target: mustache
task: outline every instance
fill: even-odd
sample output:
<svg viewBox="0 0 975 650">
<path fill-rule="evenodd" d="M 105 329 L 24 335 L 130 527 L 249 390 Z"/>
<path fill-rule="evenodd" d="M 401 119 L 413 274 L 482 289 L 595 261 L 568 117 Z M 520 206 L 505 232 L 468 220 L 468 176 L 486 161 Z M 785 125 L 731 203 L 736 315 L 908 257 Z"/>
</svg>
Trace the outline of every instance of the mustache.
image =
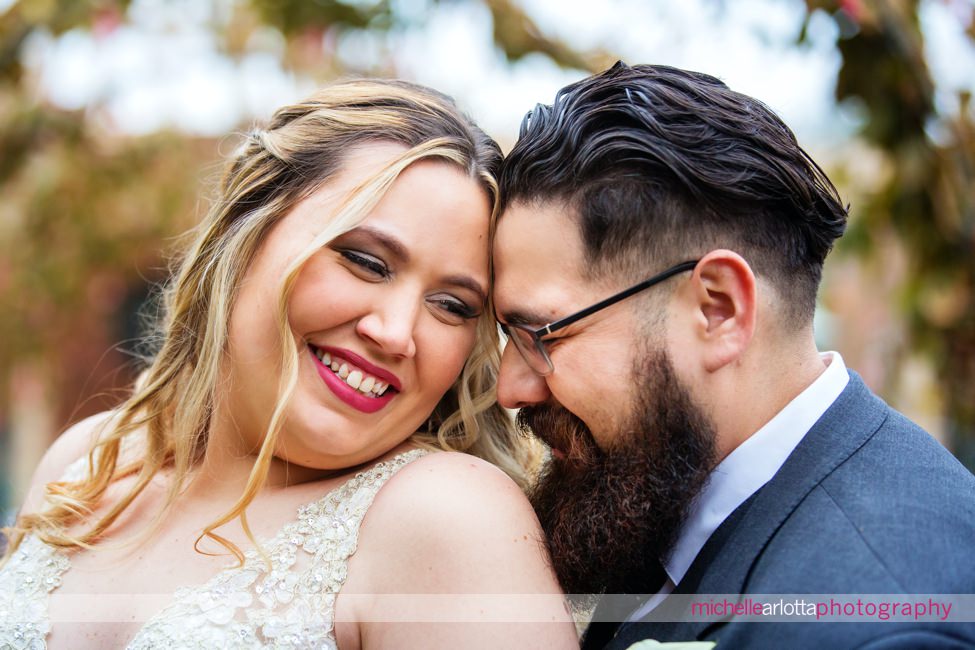
<svg viewBox="0 0 975 650">
<path fill-rule="evenodd" d="M 550 404 L 541 404 L 520 409 L 516 416 L 516 425 L 521 433 L 535 436 L 551 449 L 560 451 L 567 460 L 576 463 L 590 464 L 594 460 L 602 455 L 589 427 L 579 418 L 563 407 Z"/>
</svg>

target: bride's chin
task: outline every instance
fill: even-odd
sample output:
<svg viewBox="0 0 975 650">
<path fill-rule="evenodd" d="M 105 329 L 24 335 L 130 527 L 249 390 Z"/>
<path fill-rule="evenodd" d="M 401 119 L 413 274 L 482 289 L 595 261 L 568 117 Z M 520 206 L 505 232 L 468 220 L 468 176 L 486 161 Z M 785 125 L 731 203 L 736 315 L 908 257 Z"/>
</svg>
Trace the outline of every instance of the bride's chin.
<svg viewBox="0 0 975 650">
<path fill-rule="evenodd" d="M 289 466 L 312 473 L 318 471 L 324 475 L 364 465 L 402 446 L 405 440 L 395 442 L 390 445 L 372 445 L 363 440 L 363 436 L 347 435 L 338 436 L 330 435 L 312 434 L 299 440 L 292 438 L 290 446 L 286 439 L 279 439 L 275 456 Z"/>
</svg>

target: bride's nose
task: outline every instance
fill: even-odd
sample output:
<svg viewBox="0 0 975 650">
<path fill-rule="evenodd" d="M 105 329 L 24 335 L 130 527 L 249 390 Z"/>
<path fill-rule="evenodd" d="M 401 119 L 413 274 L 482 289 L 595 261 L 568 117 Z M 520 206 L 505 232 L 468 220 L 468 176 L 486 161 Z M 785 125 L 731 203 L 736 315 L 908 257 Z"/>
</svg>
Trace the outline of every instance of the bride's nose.
<svg viewBox="0 0 975 650">
<path fill-rule="evenodd" d="M 423 302 L 422 297 L 407 289 L 386 294 L 383 300 L 379 301 L 364 315 L 357 321 L 356 332 L 389 355 L 407 358 L 413 357 L 416 353 L 415 332 Z"/>
</svg>

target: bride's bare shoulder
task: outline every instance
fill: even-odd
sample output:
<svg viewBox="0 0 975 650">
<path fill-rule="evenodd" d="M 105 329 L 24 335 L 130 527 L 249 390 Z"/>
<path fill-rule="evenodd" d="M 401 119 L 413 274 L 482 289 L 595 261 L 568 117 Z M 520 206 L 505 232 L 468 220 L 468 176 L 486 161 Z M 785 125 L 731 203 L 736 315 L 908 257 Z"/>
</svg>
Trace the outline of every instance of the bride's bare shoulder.
<svg viewBox="0 0 975 650">
<path fill-rule="evenodd" d="M 528 500 L 517 484 L 498 468 L 483 460 L 463 453 L 439 452 L 425 455 L 400 470 L 378 494 L 364 521 L 359 546 L 376 550 L 383 563 L 399 564 L 398 575 L 415 590 L 418 580 L 427 582 L 426 587 L 446 592 L 467 587 L 487 590 L 491 585 L 517 591 L 521 582 L 523 587 L 558 589 L 546 563 L 540 527 Z M 524 571 L 520 573 L 511 564 L 523 565 Z M 388 576 L 381 579 L 388 586 Z"/>
<path fill-rule="evenodd" d="M 465 453 L 437 451 L 426 454 L 407 465 L 390 480 L 391 485 L 393 480 L 398 480 L 400 488 L 419 489 L 441 487 L 452 487 L 466 492 L 462 495 L 458 492 L 454 492 L 459 496 L 479 496 L 483 498 L 504 497 L 515 498 L 519 501 L 525 501 L 524 493 L 511 478 L 496 466 L 480 458 Z"/>
<path fill-rule="evenodd" d="M 102 435 L 114 412 L 105 411 L 81 420 L 65 430 L 46 451 L 33 474 L 21 512 L 25 514 L 36 512 L 43 502 L 45 486 L 49 483 L 60 480 L 70 464 L 88 453 L 98 438 Z"/>
<path fill-rule="evenodd" d="M 358 552 L 350 559 L 349 577 L 336 609 L 350 620 L 361 621 L 351 638 L 361 639 L 361 648 L 420 647 L 429 649 L 518 647 L 523 648 L 578 648 L 576 634 L 546 553 L 540 526 L 526 497 L 516 483 L 495 466 L 467 454 L 441 452 L 428 454 L 404 467 L 381 489 L 360 528 Z M 396 595 L 410 594 L 410 603 L 423 602 L 424 622 L 416 620 L 409 625 L 389 625 L 381 621 L 403 620 Z M 449 621 L 479 621 L 473 625 L 449 625 Z M 488 622 L 515 622 L 523 624 L 483 625 Z M 350 594 L 369 595 L 360 601 Z M 530 609 L 518 598 L 529 598 Z"/>
<path fill-rule="evenodd" d="M 419 518 L 426 523 L 441 521 L 457 522 L 457 517 L 467 518 L 472 511 L 490 510 L 492 512 L 478 512 L 469 524 L 475 525 L 491 514 L 510 521 L 519 521 L 523 524 L 533 525 L 537 522 L 524 493 L 514 481 L 499 468 L 479 458 L 460 452 L 433 452 L 425 455 L 406 466 L 395 475 L 377 497 L 374 507 L 381 516 L 391 516 L 404 525 L 408 525 Z"/>
</svg>

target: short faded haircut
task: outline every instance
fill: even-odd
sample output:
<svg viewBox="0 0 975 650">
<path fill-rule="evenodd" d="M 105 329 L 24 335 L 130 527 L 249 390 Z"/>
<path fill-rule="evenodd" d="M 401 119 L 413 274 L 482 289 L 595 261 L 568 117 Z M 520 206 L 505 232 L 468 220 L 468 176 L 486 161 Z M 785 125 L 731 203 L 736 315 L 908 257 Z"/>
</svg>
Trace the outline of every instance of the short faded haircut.
<svg viewBox="0 0 975 650">
<path fill-rule="evenodd" d="M 612 68 L 561 89 L 552 105 L 537 105 L 523 120 L 518 141 L 504 163 L 500 175 L 501 211 L 515 202 L 528 205 L 556 202 L 566 206 L 566 217 L 577 221 L 589 269 L 596 276 L 653 274 L 674 263 L 702 255 L 717 247 L 736 251 L 781 294 L 783 322 L 798 328 L 811 322 L 824 259 L 845 229 L 848 213 L 830 179 L 800 146 L 791 130 L 761 101 L 733 91 L 715 77 L 665 66 L 645 65 L 629 66 L 621 62 Z"/>
</svg>

